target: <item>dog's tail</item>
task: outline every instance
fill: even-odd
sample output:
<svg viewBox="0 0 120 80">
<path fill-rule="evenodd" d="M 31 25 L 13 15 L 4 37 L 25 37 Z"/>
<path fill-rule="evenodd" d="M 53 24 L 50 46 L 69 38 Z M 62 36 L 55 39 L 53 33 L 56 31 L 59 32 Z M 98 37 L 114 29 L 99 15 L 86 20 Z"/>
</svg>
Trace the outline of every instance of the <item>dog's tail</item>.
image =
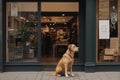
<svg viewBox="0 0 120 80">
<path fill-rule="evenodd" d="M 48 74 L 48 76 L 57 76 L 56 72 Z"/>
</svg>

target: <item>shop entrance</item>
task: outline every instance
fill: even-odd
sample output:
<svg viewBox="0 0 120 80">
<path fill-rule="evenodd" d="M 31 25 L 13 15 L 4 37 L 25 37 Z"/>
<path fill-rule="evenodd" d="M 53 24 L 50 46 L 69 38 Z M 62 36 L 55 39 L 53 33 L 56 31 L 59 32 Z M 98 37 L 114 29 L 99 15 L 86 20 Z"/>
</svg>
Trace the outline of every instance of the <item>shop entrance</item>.
<svg viewBox="0 0 120 80">
<path fill-rule="evenodd" d="M 78 46 L 78 44 L 79 38 L 78 40 L 79 34 L 79 3 L 77 2 L 63 2 L 65 3 L 61 2 L 60 3 L 56 2 L 51 2 L 53 3 L 47 2 L 42 2 L 41 5 L 41 45 L 42 43 L 41 48 L 41 53 L 42 51 L 41 57 L 42 55 L 41 60 L 41 62 L 44 63 L 51 63 L 58 62 L 58 61 L 66 51 L 67 50 L 67 46 L 70 44 L 74 44 Z M 79 55 L 77 52 L 75 56 L 76 58 L 77 61 Z M 73 8 L 70 8 L 71 7 Z"/>
</svg>

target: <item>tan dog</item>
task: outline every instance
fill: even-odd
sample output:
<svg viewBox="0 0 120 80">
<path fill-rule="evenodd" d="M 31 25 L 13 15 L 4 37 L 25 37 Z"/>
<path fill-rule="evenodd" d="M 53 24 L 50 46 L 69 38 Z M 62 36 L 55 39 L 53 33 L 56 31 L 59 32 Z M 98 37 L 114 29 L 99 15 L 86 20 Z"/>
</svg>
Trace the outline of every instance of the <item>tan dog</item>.
<svg viewBox="0 0 120 80">
<path fill-rule="evenodd" d="M 68 75 L 68 70 L 70 70 L 70 76 L 74 76 L 74 74 L 72 72 L 72 67 L 74 60 L 74 54 L 77 50 L 78 52 L 78 48 L 75 44 L 72 44 L 68 45 L 68 48 L 66 52 L 65 52 L 63 56 L 58 63 L 56 67 L 56 69 L 55 73 L 51 74 L 48 75 L 53 76 L 62 76 L 59 74 L 64 73 L 66 77 L 70 77 Z"/>
</svg>

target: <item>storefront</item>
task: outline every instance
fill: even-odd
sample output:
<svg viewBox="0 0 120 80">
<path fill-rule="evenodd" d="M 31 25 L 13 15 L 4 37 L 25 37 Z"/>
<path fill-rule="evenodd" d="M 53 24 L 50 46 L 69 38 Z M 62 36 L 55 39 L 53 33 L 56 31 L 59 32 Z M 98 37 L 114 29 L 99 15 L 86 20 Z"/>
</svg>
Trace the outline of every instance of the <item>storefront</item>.
<svg viewBox="0 0 120 80">
<path fill-rule="evenodd" d="M 1 37 L 0 46 L 0 70 L 3 71 L 33 71 L 50 70 L 54 70 L 57 63 L 67 49 L 68 44 L 74 44 L 78 46 L 79 47 L 79 51 L 75 54 L 75 61 L 73 66 L 73 70 L 78 71 L 105 71 L 105 70 L 109 71 L 114 70 L 119 71 L 120 64 L 119 43 L 119 15 L 120 11 L 119 6 L 119 0 L 83 0 L 56 0 L 58 1 L 52 0 L 36 0 L 38 1 L 32 0 L 1 0 L 0 5 L 0 11 L 1 9 L 0 16 L 0 39 Z"/>
</svg>

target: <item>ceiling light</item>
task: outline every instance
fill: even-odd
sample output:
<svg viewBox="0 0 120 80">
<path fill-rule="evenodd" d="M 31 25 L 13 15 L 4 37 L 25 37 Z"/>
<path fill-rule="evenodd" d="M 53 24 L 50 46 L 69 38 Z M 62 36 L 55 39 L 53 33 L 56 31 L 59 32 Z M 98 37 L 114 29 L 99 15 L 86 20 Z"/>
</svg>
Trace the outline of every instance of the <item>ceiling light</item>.
<svg viewBox="0 0 120 80">
<path fill-rule="evenodd" d="M 65 26 L 67 23 L 64 23 Z"/>
<path fill-rule="evenodd" d="M 26 20 L 26 22 L 29 22 L 29 20 Z"/>
<path fill-rule="evenodd" d="M 65 16 L 65 14 L 62 14 L 62 16 Z"/>
<path fill-rule="evenodd" d="M 35 26 L 38 24 L 34 23 Z"/>
<path fill-rule="evenodd" d="M 24 19 L 24 17 L 20 17 L 20 19 Z"/>
<path fill-rule="evenodd" d="M 51 29 L 54 29 L 52 26 Z"/>
<path fill-rule="evenodd" d="M 52 24 L 55 25 L 55 23 Z"/>
</svg>

